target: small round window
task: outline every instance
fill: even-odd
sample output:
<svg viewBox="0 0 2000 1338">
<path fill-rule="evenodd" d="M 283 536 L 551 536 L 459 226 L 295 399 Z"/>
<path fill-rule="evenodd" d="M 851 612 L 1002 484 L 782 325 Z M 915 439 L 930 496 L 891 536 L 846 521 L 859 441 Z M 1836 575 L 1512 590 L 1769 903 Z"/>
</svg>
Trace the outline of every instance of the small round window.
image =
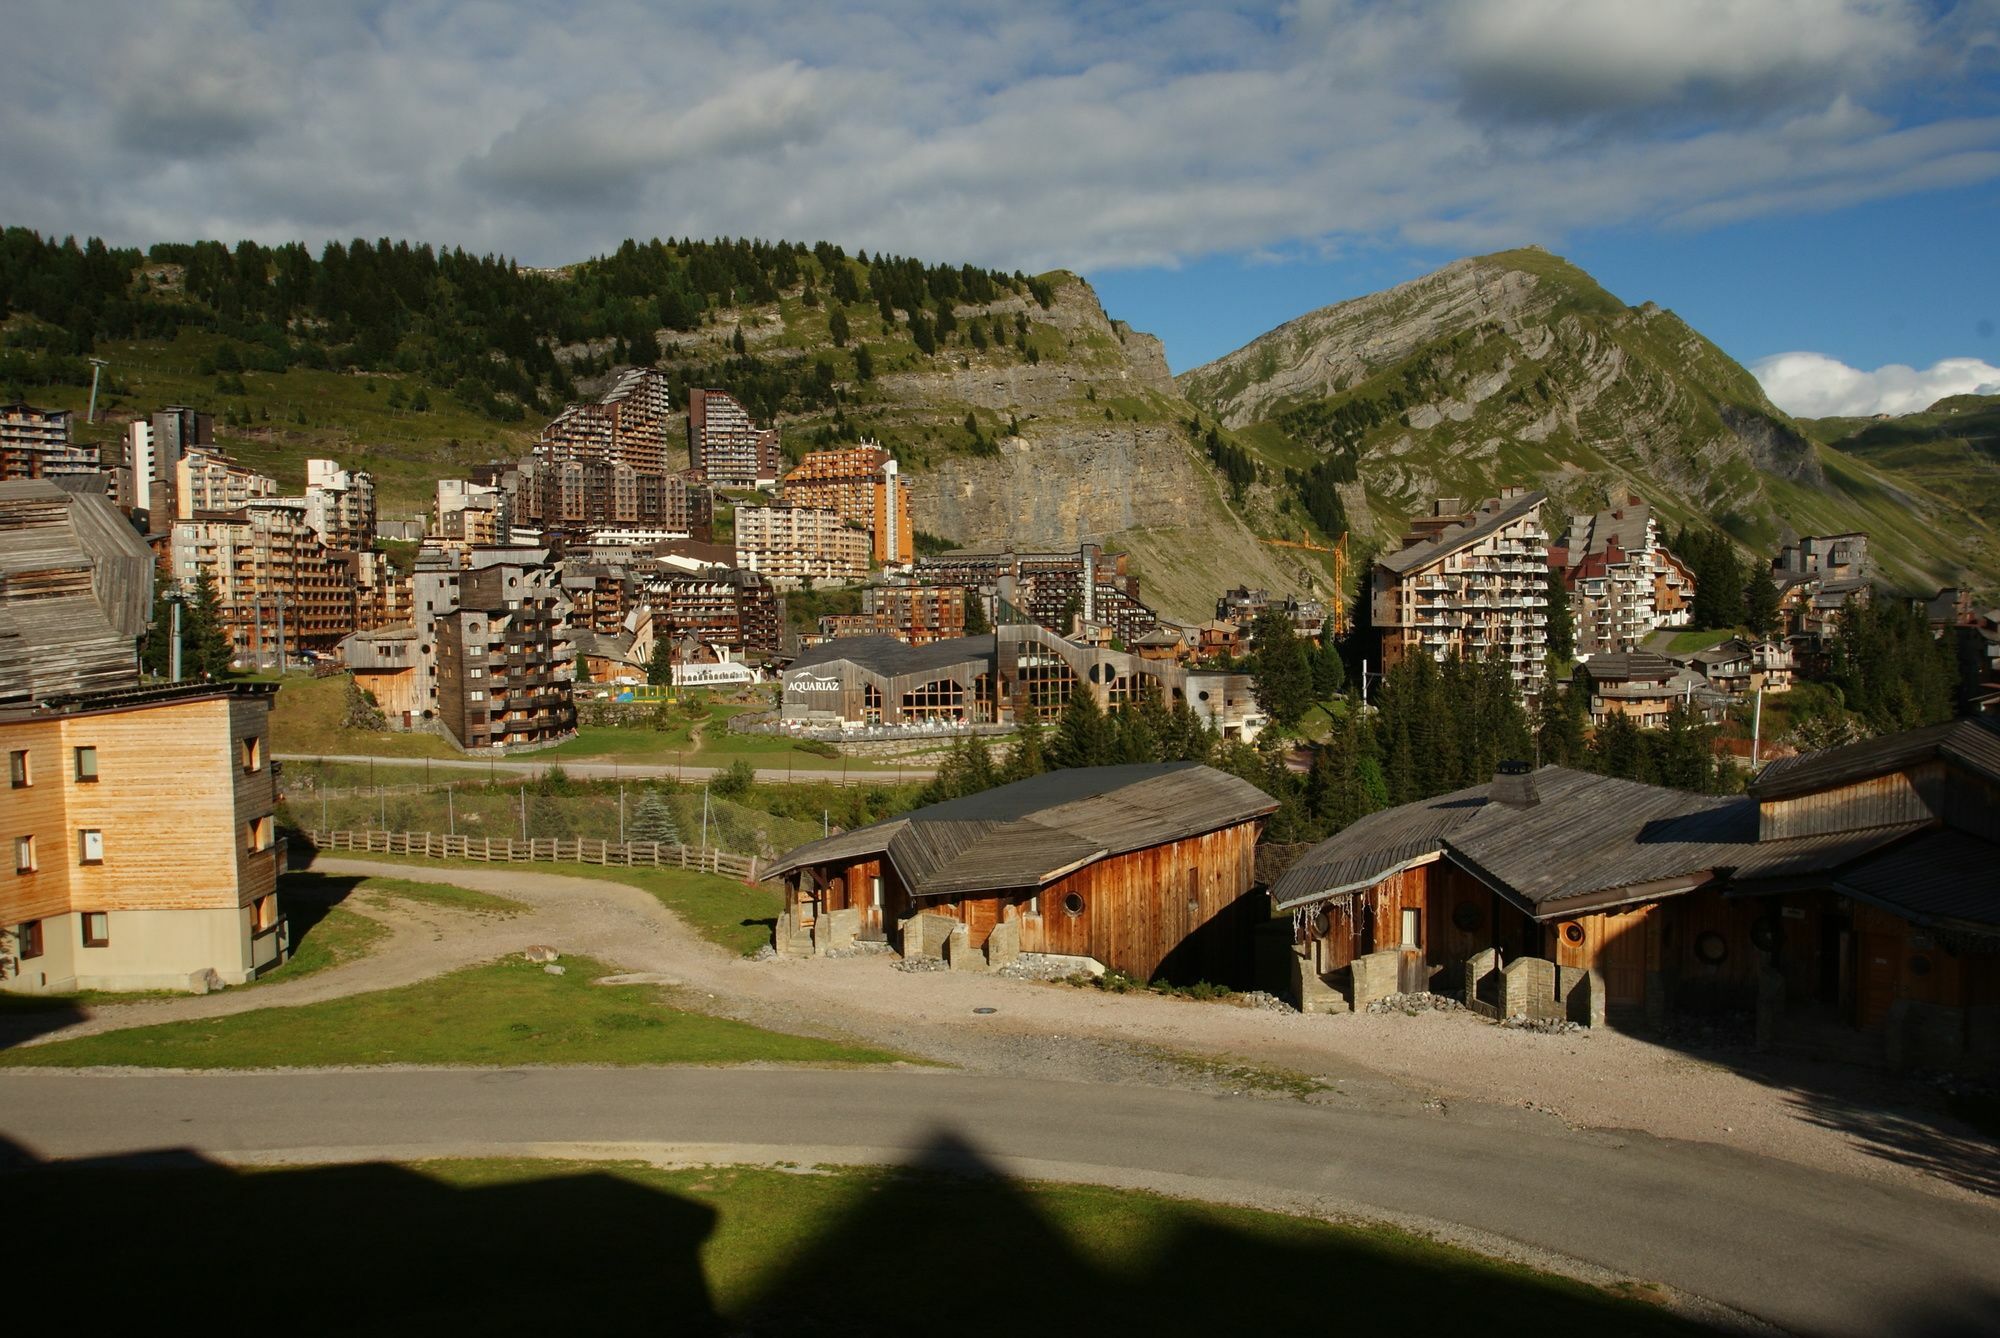
<svg viewBox="0 0 2000 1338">
<path fill-rule="evenodd" d="M 1711 965 L 1721 964 L 1728 956 L 1728 942 L 1721 933 L 1709 929 L 1697 935 L 1694 944 L 1695 955 L 1701 962 Z"/>
<path fill-rule="evenodd" d="M 1562 926 L 1562 935 L 1565 941 L 1573 945 L 1583 943 L 1586 934 L 1580 923 L 1571 922 Z"/>
<path fill-rule="evenodd" d="M 1062 906 L 1065 913 L 1073 917 L 1081 915 L 1085 907 L 1084 898 L 1078 893 L 1073 891 L 1066 894 L 1062 900 Z"/>
</svg>

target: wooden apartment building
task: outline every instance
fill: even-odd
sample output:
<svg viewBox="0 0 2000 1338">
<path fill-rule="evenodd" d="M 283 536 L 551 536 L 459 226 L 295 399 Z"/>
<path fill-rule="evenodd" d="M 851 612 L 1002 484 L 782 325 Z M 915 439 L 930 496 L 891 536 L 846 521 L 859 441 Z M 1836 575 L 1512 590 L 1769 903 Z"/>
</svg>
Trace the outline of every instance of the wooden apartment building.
<svg viewBox="0 0 2000 1338">
<path fill-rule="evenodd" d="M 37 992 L 81 989 L 196 988 L 242 982 L 286 955 L 285 931 L 274 893 L 282 853 L 275 830 L 275 768 L 267 753 L 271 685 L 192 683 L 141 688 L 134 643 L 150 618 L 154 567 L 148 546 L 102 495 L 68 493 L 44 482 L 0 484 L 0 746 L 9 767 L 0 816 L 0 956 L 0 989 Z"/>
</svg>

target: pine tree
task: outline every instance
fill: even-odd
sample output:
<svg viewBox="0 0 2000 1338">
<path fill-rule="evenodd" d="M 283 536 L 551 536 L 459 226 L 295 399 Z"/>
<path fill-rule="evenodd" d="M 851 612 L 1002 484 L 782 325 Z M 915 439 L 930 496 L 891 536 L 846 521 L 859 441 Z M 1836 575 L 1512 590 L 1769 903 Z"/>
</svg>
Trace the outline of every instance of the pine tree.
<svg viewBox="0 0 2000 1338">
<path fill-rule="evenodd" d="M 1322 701 L 1329 701 L 1340 695 L 1345 685 L 1345 667 L 1330 624 L 1323 631 L 1312 661 L 1313 686 L 1316 697 Z"/>
<path fill-rule="evenodd" d="M 670 806 L 656 789 L 646 789 L 635 807 L 629 830 L 632 839 L 663 844 L 681 844 L 679 832 Z"/>
<path fill-rule="evenodd" d="M 1547 650 L 1550 657 L 1558 662 L 1566 662 L 1574 657 L 1575 649 L 1576 625 L 1567 587 L 1560 570 L 1552 565 L 1549 570 L 1546 593 L 1547 607 Z"/>
<path fill-rule="evenodd" d="M 844 310 L 836 305 L 831 311 L 829 317 L 829 330 L 833 343 L 838 347 L 845 347 L 851 334 L 848 318 Z"/>
<path fill-rule="evenodd" d="M 1038 713 L 1031 703 L 1024 701 L 1017 707 L 1015 736 L 1004 772 L 1004 778 L 1010 781 L 1041 774 L 1049 768 L 1044 739 L 1045 731 Z"/>
<path fill-rule="evenodd" d="M 647 682 L 654 686 L 670 686 L 672 682 L 672 637 L 670 631 L 665 634 L 656 636 L 647 667 Z"/>
<path fill-rule="evenodd" d="M 1049 760 L 1053 767 L 1061 769 L 1106 765 L 1115 759 L 1117 743 L 1115 726 L 1106 719 L 1093 693 L 1080 682 L 1072 691 L 1048 747 Z"/>
<path fill-rule="evenodd" d="M 1583 694 L 1568 683 L 1551 682 L 1538 703 L 1536 729 L 1537 749 L 1541 763 L 1570 767 L 1581 767 L 1588 759 L 1586 732 L 1588 716 Z"/>
<path fill-rule="evenodd" d="M 969 588 L 964 591 L 964 635 L 969 636 L 983 635 L 992 629 L 986 613 L 984 598 L 977 590 Z"/>
<path fill-rule="evenodd" d="M 1778 591 L 1775 583 L 1766 572 L 1754 567 L 1744 594 L 1744 624 L 1758 637 L 1767 637 L 1777 630 L 1781 623 Z"/>
<path fill-rule="evenodd" d="M 1304 642 L 1298 637 L 1289 618 L 1280 610 L 1268 607 L 1253 621 L 1251 667 L 1257 701 L 1274 723 L 1284 730 L 1296 724 L 1314 704 L 1314 675 Z"/>
<path fill-rule="evenodd" d="M 854 352 L 855 372 L 857 381 L 866 383 L 874 379 L 875 371 L 873 355 L 867 345 L 856 345 Z"/>
<path fill-rule="evenodd" d="M 186 602 L 182 615 L 183 639 L 183 677 L 218 680 L 230 675 L 233 650 L 218 593 L 212 577 L 205 570 L 197 577 L 192 595 Z"/>
</svg>

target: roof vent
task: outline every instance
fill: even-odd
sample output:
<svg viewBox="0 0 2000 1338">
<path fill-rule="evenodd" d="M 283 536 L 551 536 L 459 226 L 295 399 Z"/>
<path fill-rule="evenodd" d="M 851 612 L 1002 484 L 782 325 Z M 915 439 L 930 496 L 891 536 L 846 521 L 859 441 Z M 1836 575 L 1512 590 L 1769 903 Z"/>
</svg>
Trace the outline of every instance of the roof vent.
<svg viewBox="0 0 2000 1338">
<path fill-rule="evenodd" d="M 1523 808 L 1539 805 L 1539 796 L 1531 765 L 1525 761 L 1501 761 L 1489 789 L 1489 797 L 1495 802 Z"/>
</svg>

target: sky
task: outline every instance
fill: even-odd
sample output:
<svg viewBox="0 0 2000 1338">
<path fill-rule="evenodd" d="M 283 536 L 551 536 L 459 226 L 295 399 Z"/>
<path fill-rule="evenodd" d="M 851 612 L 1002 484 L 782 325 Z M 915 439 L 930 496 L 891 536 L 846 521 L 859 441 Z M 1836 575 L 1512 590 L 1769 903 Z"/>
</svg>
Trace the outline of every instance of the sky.
<svg viewBox="0 0 2000 1338">
<path fill-rule="evenodd" d="M 625 237 L 754 235 L 1034 271 L 1063 267 L 1089 276 L 1112 314 L 1161 336 L 1176 372 L 1209 360 L 1308 310 L 1413 278 L 1456 257 L 1534 243 L 1571 258 L 1624 300 L 1669 306 L 1757 373 L 1779 405 L 1801 415 L 1903 411 L 2000 381 L 2000 0 L 1303 0 L 1277 5 L 844 3 L 312 3 L 283 0 L 8 0 L 7 37 L 17 53 L 0 95 L 0 222 L 115 241 L 410 237 L 550 266 L 609 250 Z"/>
</svg>

